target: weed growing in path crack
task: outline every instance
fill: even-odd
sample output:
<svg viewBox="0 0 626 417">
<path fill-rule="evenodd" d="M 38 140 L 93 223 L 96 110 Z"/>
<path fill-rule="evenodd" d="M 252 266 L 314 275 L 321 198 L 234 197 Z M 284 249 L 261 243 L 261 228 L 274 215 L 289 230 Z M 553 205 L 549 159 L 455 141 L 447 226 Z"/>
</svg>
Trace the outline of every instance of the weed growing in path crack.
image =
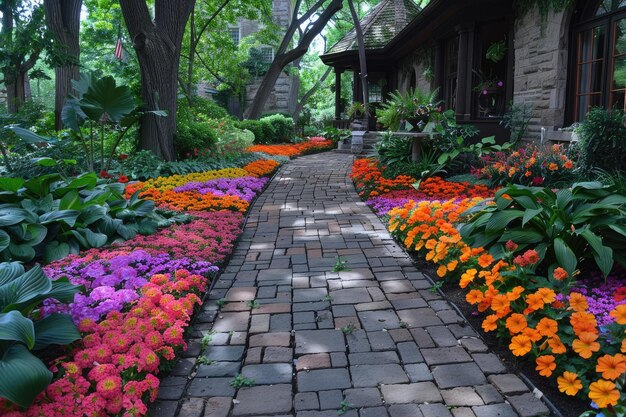
<svg viewBox="0 0 626 417">
<path fill-rule="evenodd" d="M 344 400 L 340 403 L 340 407 L 338 411 L 337 412 L 338 415 L 342 415 L 347 412 L 350 411 L 348 410 L 354 406 L 348 402 L 349 401 Z"/>
<path fill-rule="evenodd" d="M 207 357 L 208 356 L 202 355 L 197 358 L 196 364 L 201 365 L 210 365 L 214 363 L 215 362 Z"/>
<path fill-rule="evenodd" d="M 444 285 L 444 281 L 443 280 L 439 281 L 438 281 L 428 290 L 433 293 L 437 293 L 438 290 Z"/>
<path fill-rule="evenodd" d="M 403 328 L 404 329 L 409 327 L 409 324 L 407 322 L 401 321 L 400 324 L 400 328 Z"/>
<path fill-rule="evenodd" d="M 331 295 L 325 295 L 327 296 L 323 297 L 321 301 L 325 301 L 330 302 L 334 299 L 333 298 Z"/>
<path fill-rule="evenodd" d="M 348 271 L 352 270 L 347 266 L 347 260 L 340 256 L 338 256 L 337 255 L 335 264 L 332 270 L 332 272 L 337 272 Z"/>
<path fill-rule="evenodd" d="M 251 387 L 255 385 L 255 381 L 252 379 L 244 377 L 242 374 L 237 374 L 235 378 L 229 382 L 229 385 L 237 389 L 244 387 Z"/>
<path fill-rule="evenodd" d="M 212 331 L 209 333 L 204 335 L 201 340 L 201 350 L 204 351 L 208 346 L 212 340 L 213 334 L 216 332 Z"/>
<path fill-rule="evenodd" d="M 251 308 L 252 309 L 256 309 L 261 307 L 259 306 L 261 306 L 257 300 L 251 300 L 247 302 L 247 306 Z"/>
<path fill-rule="evenodd" d="M 226 299 L 223 298 L 218 300 L 217 299 L 216 303 L 219 308 L 221 308 L 225 305 L 229 303 L 228 302 Z"/>
<path fill-rule="evenodd" d="M 347 335 L 351 334 L 356 330 L 356 326 L 354 324 L 350 323 L 345 326 L 341 327 L 341 331 L 345 334 Z"/>
</svg>

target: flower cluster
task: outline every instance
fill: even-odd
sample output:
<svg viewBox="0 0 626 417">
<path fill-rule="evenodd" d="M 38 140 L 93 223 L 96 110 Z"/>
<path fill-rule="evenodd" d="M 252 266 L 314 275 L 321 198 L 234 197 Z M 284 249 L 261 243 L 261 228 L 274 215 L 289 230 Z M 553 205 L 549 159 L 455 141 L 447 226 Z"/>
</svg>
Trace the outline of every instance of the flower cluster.
<svg viewBox="0 0 626 417">
<path fill-rule="evenodd" d="M 186 257 L 174 259 L 167 253 L 151 254 L 143 250 L 126 251 L 122 250 L 104 251 L 93 250 L 80 256 L 74 255 L 45 267 L 45 272 L 53 280 L 67 277 L 72 284 L 84 286 L 86 292 L 75 295 L 74 302 L 68 306 L 48 300 L 44 303 L 44 314 L 55 312 L 69 312 L 76 324 L 86 318 L 97 321 L 110 312 L 123 310 L 125 306 L 140 298 L 138 290 L 146 284 L 149 277 L 156 274 L 171 274 L 179 270 L 184 269 L 195 275 L 209 276 L 219 269 L 209 262 L 192 260 Z"/>
<path fill-rule="evenodd" d="M 280 166 L 280 163 L 274 160 L 270 159 L 260 159 L 249 163 L 242 168 L 252 176 L 259 177 L 270 175 Z"/>
<path fill-rule="evenodd" d="M 189 257 L 197 261 L 205 261 L 215 264 L 222 263 L 232 251 L 236 240 L 242 231 L 243 214 L 239 212 L 225 211 L 217 212 L 203 212 L 191 213 L 196 219 L 187 224 L 176 225 L 163 229 L 152 235 L 148 236 L 139 235 L 116 246 L 116 249 L 129 251 L 141 249 L 153 254 L 167 253 L 174 259 Z"/>
<path fill-rule="evenodd" d="M 306 154 L 332 149 L 335 146 L 331 140 L 326 140 L 322 141 L 318 140 L 310 140 L 295 144 L 267 145 L 253 145 L 246 150 L 249 152 L 262 152 L 271 155 L 278 155 L 292 157 L 300 156 Z"/>
<path fill-rule="evenodd" d="M 410 201 L 430 201 L 435 200 L 444 201 L 452 199 L 458 201 L 469 198 L 480 197 L 486 198 L 493 196 L 493 191 L 482 185 L 471 185 L 466 182 L 452 182 L 446 181 L 439 177 L 431 177 L 421 182 L 417 190 L 413 188 L 401 190 L 396 190 L 373 197 L 366 201 L 366 204 L 372 208 L 378 215 L 385 215 L 393 208 L 403 206 Z"/>
<path fill-rule="evenodd" d="M 264 187 L 268 180 L 267 178 L 260 178 L 247 176 L 236 178 L 224 178 L 202 182 L 191 182 L 175 188 L 174 192 L 178 193 L 195 192 L 203 195 L 210 194 L 217 197 L 234 196 L 242 199 L 250 203 L 254 198 Z"/>
<path fill-rule="evenodd" d="M 566 156 L 564 147 L 560 145 L 554 145 L 546 149 L 532 145 L 512 151 L 504 151 L 486 155 L 481 158 L 483 167 L 473 171 L 474 175 L 488 180 L 495 184 L 513 183 L 536 186 L 549 184 L 566 179 L 570 176 L 574 168 L 574 163 Z"/>
<path fill-rule="evenodd" d="M 249 174 L 246 170 L 239 168 L 226 168 L 224 169 L 208 171 L 200 173 L 193 173 L 182 175 L 174 175 L 167 177 L 159 177 L 142 182 L 133 183 L 128 185 L 126 191 L 127 196 L 131 196 L 135 191 L 154 188 L 160 191 L 170 190 L 186 184 L 190 182 L 204 182 L 217 179 L 226 178 L 233 178 L 242 177 Z"/>
<path fill-rule="evenodd" d="M 408 188 L 418 180 L 410 176 L 400 175 L 393 179 L 388 179 L 383 177 L 381 169 L 377 161 L 370 159 L 359 159 L 354 162 L 352 169 L 351 176 L 360 195 L 365 198 L 374 197 L 395 190 Z"/>
<path fill-rule="evenodd" d="M 34 404 L 25 412 L 19 411 L 9 404 L 0 400 L 0 414 L 11 417 L 44 416 L 50 417 L 122 415 L 130 417 L 147 415 L 147 404 L 156 399 L 160 382 L 156 376 L 166 363 L 173 360 L 178 350 L 186 348 L 183 336 L 195 306 L 202 304 L 199 296 L 206 288 L 206 278 L 179 269 L 175 274 L 158 274 L 153 276 L 141 288 L 139 297 L 125 312 L 111 311 L 98 323 L 89 319 L 82 320 L 78 328 L 84 336 L 80 345 L 65 357 L 57 360 L 58 365 L 53 368 L 58 377 L 36 399 Z"/>
</svg>

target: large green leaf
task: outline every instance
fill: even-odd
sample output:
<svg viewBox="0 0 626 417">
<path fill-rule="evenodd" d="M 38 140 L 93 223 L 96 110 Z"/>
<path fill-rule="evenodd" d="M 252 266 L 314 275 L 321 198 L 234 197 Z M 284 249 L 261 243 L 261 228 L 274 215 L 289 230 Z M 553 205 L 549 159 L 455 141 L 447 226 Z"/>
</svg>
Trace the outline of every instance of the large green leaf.
<svg viewBox="0 0 626 417">
<path fill-rule="evenodd" d="M 526 209 L 522 220 L 522 228 L 531 220 L 533 219 L 540 214 L 543 210 L 542 208 L 538 208 L 536 209 Z"/>
<path fill-rule="evenodd" d="M 34 323 L 34 328 L 36 337 L 35 342 L 34 349 L 39 350 L 50 345 L 67 345 L 81 338 L 80 334 L 69 315 L 56 313 Z"/>
<path fill-rule="evenodd" d="M 26 262 L 30 261 L 35 257 L 36 253 L 32 245 L 27 243 L 23 244 L 18 244 L 10 243 L 8 250 L 11 255 L 12 259 Z"/>
<path fill-rule="evenodd" d="M 26 304 L 38 296 L 49 293 L 52 288 L 52 283 L 44 274 L 42 270 L 39 266 L 35 266 L 24 274 L 1 286 L 0 287 L 0 311 L 4 312 L 13 309 L 22 304 Z"/>
<path fill-rule="evenodd" d="M 6 207 L 4 208 L 0 208 L 0 227 L 8 226 L 17 224 L 27 218 L 28 213 L 24 210 L 19 208 Z"/>
<path fill-rule="evenodd" d="M 44 249 L 43 254 L 43 258 L 45 263 L 49 263 L 63 258 L 70 254 L 70 248 L 67 243 L 54 241 L 47 244 Z"/>
<path fill-rule="evenodd" d="M 17 193 L 20 188 L 22 187 L 25 182 L 22 178 L 18 178 L 0 177 L 0 190 L 7 191 L 14 193 Z"/>
<path fill-rule="evenodd" d="M 4 230 L 0 230 L 0 252 L 4 251 L 9 246 L 10 242 L 10 236 Z"/>
<path fill-rule="evenodd" d="M 22 128 L 18 126 L 7 126 L 6 128 L 10 130 L 17 135 L 20 139 L 26 143 L 31 144 L 36 144 L 50 142 L 54 140 L 49 138 L 38 135 L 31 131 L 27 129 Z"/>
<path fill-rule="evenodd" d="M 498 242 L 506 242 L 510 240 L 518 244 L 535 244 L 541 242 L 545 237 L 545 235 L 535 230 L 531 229 L 524 230 L 513 230 L 504 232 Z"/>
<path fill-rule="evenodd" d="M 556 238 L 554 241 L 554 249 L 557 262 L 562 267 L 568 272 L 569 276 L 573 276 L 577 266 L 578 261 L 576 256 L 570 247 L 566 244 L 564 240 L 560 238 Z"/>
<path fill-rule="evenodd" d="M 9 282 L 25 273 L 24 268 L 21 263 L 17 262 L 2 262 L 0 265 L 0 286 L 4 285 L 5 283 Z"/>
<path fill-rule="evenodd" d="M 59 210 L 78 210 L 81 208 L 82 204 L 81 200 L 76 190 L 71 190 L 63 196 L 59 202 Z"/>
<path fill-rule="evenodd" d="M 92 83 L 80 101 L 81 107 L 87 116 L 93 121 L 100 122 L 103 118 L 118 123 L 127 115 L 131 113 L 136 107 L 130 89 L 126 86 L 116 86 L 115 79 L 111 76 L 107 76 L 99 79 L 92 79 Z"/>
<path fill-rule="evenodd" d="M 45 238 L 47 236 L 48 230 L 46 227 L 40 224 L 28 224 L 25 228 L 25 233 L 23 239 L 24 243 L 34 247 L 35 246 L 40 244 Z"/>
<path fill-rule="evenodd" d="M 24 185 L 30 193 L 36 197 L 44 197 L 50 193 L 50 188 L 51 184 L 61 179 L 60 174 L 48 174 L 29 179 Z"/>
<path fill-rule="evenodd" d="M 613 250 L 602 243 L 602 239 L 590 230 L 588 229 L 583 229 L 578 233 L 585 239 L 592 249 L 593 255 L 597 265 L 604 275 L 606 277 L 612 271 L 614 261 L 613 258 Z"/>
<path fill-rule="evenodd" d="M 80 292 L 84 292 L 84 287 L 75 285 L 71 283 L 67 277 L 63 277 L 56 280 L 52 282 L 52 289 L 46 294 L 46 298 L 52 298 L 66 304 L 72 303 L 76 294 Z"/>
<path fill-rule="evenodd" d="M 516 219 L 523 218 L 524 214 L 524 211 L 518 210 L 507 210 L 494 213 L 491 217 L 487 223 L 485 227 L 485 233 L 488 234 L 499 233 L 503 232 L 510 222 Z"/>
<path fill-rule="evenodd" d="M 76 221 L 80 214 L 80 211 L 76 210 L 59 210 L 44 214 L 40 216 L 39 221 L 43 225 L 56 222 L 63 222 L 72 227 L 75 225 Z"/>
<path fill-rule="evenodd" d="M 68 98 L 65 102 L 62 111 L 61 116 L 63 123 L 65 127 L 70 129 L 74 132 L 80 132 L 80 127 L 84 121 L 87 117 L 83 111 L 80 107 L 78 100 L 73 98 Z"/>
<path fill-rule="evenodd" d="M 57 166 L 57 162 L 52 158 L 48 157 L 41 157 L 39 158 L 33 158 L 32 161 L 35 164 L 39 166 L 46 167 L 53 167 Z"/>
<path fill-rule="evenodd" d="M 107 215 L 107 209 L 105 206 L 97 205 L 91 205 L 82 209 L 78 221 L 82 224 L 86 226 L 91 224 L 103 218 Z"/>
<path fill-rule="evenodd" d="M 18 311 L 11 311 L 7 313 L 0 313 L 0 340 L 21 342 L 31 350 L 35 345 L 35 330 L 32 321 L 24 316 Z"/>
<path fill-rule="evenodd" d="M 37 395 L 41 392 L 48 386 L 52 379 L 52 374 L 40 360 L 28 351 L 26 347 L 20 344 L 13 344 L 0 359 L 0 390 L 0 397 L 5 398 L 14 403 L 25 408 L 29 406 Z"/>
</svg>

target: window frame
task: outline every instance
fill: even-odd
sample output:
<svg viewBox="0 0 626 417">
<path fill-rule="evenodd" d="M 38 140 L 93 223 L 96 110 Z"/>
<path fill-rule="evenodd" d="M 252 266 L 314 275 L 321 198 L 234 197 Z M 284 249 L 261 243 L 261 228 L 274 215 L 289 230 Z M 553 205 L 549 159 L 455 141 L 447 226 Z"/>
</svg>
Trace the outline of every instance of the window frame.
<svg viewBox="0 0 626 417">
<path fill-rule="evenodd" d="M 597 27 L 603 27 L 605 31 L 605 37 L 603 46 L 604 56 L 603 68 L 600 74 L 601 79 L 600 96 L 600 107 L 609 108 L 612 95 L 615 41 L 616 31 L 616 22 L 626 18 L 626 6 L 611 12 L 597 16 L 595 14 L 602 0 L 598 0 L 587 5 L 584 9 L 580 11 L 578 21 L 573 24 L 570 31 L 570 53 L 568 69 L 568 80 L 566 117 L 564 121 L 568 124 L 582 121 L 583 117 L 579 118 L 578 109 L 579 86 L 580 78 L 579 59 L 581 51 L 580 35 Z"/>
</svg>

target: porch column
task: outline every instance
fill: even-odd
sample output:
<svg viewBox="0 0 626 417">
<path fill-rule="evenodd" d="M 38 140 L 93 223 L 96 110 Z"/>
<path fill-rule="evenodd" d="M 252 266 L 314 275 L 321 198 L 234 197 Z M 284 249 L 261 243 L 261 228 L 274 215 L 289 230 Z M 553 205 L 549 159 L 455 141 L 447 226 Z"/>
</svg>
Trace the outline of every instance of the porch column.
<svg viewBox="0 0 626 417">
<path fill-rule="evenodd" d="M 341 117 L 341 74 L 344 71 L 336 67 L 335 70 L 335 119 L 340 121 Z"/>
<path fill-rule="evenodd" d="M 472 82 L 473 78 L 472 69 L 472 64 L 474 52 L 473 44 L 474 34 L 474 25 L 461 25 L 456 28 L 459 34 L 459 44 L 456 100 L 456 112 L 457 120 L 471 120 Z"/>
</svg>

